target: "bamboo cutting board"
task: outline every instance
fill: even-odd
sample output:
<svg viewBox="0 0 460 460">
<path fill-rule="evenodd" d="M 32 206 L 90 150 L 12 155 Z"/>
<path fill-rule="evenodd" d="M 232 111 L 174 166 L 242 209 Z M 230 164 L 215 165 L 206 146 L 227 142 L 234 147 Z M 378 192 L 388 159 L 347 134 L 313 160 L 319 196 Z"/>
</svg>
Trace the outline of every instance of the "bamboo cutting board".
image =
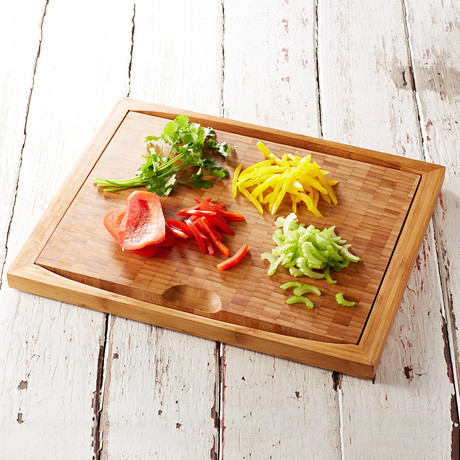
<svg viewBox="0 0 460 460">
<path fill-rule="evenodd" d="M 200 190 L 184 185 L 177 186 L 169 196 L 161 199 L 165 217 L 175 218 L 179 208 L 194 205 L 194 197 L 225 201 L 229 210 L 243 213 L 246 221 L 231 223 L 235 236 L 224 236 L 224 241 L 233 254 L 247 241 L 250 251 L 240 264 L 221 273 L 216 266 L 225 257 L 203 255 L 193 240 L 178 241 L 170 248 L 162 248 L 155 257 L 145 258 L 122 251 L 103 226 L 103 218 L 109 210 L 123 206 L 131 190 L 106 194 L 93 185 L 93 177 L 119 179 L 133 176 L 146 150 L 145 137 L 150 134 L 159 135 L 168 121 L 183 111 L 132 100 L 123 100 L 117 106 L 107 122 L 81 159 L 72 178 L 60 192 L 9 271 L 8 276 L 12 287 L 142 321 L 319 366 L 368 378 L 373 376 L 442 183 L 444 167 L 232 121 L 186 112 L 193 120 L 216 129 L 218 139 L 238 147 L 227 160 L 230 177 L 239 162 L 245 167 L 264 159 L 255 145 L 260 139 L 275 154 L 291 153 L 301 156 L 308 154 L 339 183 L 334 187 L 339 203 L 335 206 L 320 201 L 319 208 L 324 217 L 318 218 L 299 205 L 297 215 L 300 221 L 320 229 L 334 225 L 338 234 L 352 245 L 352 251 L 363 260 L 333 275 L 338 284 L 332 285 L 323 280 L 300 279 L 322 290 L 322 296 L 310 296 L 316 307 L 311 310 L 299 305 L 288 305 L 285 301 L 288 295 L 278 287 L 293 278 L 282 268 L 272 277 L 267 277 L 267 266 L 260 256 L 273 248 L 274 219 L 292 212 L 288 204 L 283 205 L 275 217 L 266 212 L 262 215 L 240 194 L 234 200 L 230 181 L 216 180 L 212 189 Z M 339 306 L 334 299 L 337 291 L 357 303 L 354 307 Z"/>
</svg>

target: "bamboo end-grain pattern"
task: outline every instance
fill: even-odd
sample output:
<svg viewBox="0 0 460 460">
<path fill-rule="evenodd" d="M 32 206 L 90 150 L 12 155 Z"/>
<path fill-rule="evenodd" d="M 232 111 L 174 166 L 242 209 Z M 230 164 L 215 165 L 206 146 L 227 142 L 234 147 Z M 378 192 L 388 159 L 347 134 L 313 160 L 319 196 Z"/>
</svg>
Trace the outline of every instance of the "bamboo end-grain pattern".
<svg viewBox="0 0 460 460">
<path fill-rule="evenodd" d="M 315 285 L 322 291 L 322 296 L 311 296 L 316 308 L 311 310 L 302 305 L 286 305 L 288 295 L 278 287 L 293 278 L 282 268 L 273 276 L 268 278 L 266 262 L 261 260 L 261 254 L 273 248 L 274 221 L 277 216 L 286 216 L 291 210 L 288 204 L 283 205 L 275 217 L 266 211 L 263 216 L 241 195 L 233 198 L 230 181 L 216 180 L 213 188 L 201 191 L 185 185 L 176 187 L 170 196 L 162 199 L 165 217 L 175 218 L 179 208 L 194 205 L 194 197 L 225 201 L 229 209 L 243 214 L 247 221 L 231 223 L 236 235 L 225 237 L 225 242 L 233 254 L 247 241 L 251 251 L 241 263 L 222 273 L 215 266 L 225 257 L 204 255 L 192 240 L 178 241 L 170 248 L 163 248 L 154 258 L 144 258 L 121 250 L 103 226 L 104 215 L 111 209 L 123 206 L 131 190 L 113 193 L 104 193 L 93 185 L 93 177 L 119 179 L 133 176 L 146 150 L 145 136 L 161 133 L 168 119 L 129 111 L 38 257 L 36 264 L 66 278 L 117 294 L 228 323 L 293 337 L 333 343 L 358 344 L 419 183 L 420 175 L 352 159 L 313 152 L 279 143 L 263 141 L 274 154 L 290 153 L 301 156 L 311 153 L 312 159 L 329 172 L 328 178 L 340 181 L 335 187 L 339 203 L 335 206 L 320 201 L 320 209 L 324 217 L 318 218 L 299 205 L 297 214 L 300 222 L 322 228 L 335 225 L 337 233 L 352 245 L 352 252 L 362 258 L 362 262 L 350 264 L 343 272 L 333 274 L 338 284 L 332 285 L 323 280 L 300 280 Z M 218 139 L 238 147 L 227 160 L 231 178 L 239 162 L 245 167 L 264 159 L 256 147 L 258 139 L 233 132 L 217 130 Z M 337 305 L 335 294 L 339 292 L 357 304 L 352 308 Z"/>
</svg>

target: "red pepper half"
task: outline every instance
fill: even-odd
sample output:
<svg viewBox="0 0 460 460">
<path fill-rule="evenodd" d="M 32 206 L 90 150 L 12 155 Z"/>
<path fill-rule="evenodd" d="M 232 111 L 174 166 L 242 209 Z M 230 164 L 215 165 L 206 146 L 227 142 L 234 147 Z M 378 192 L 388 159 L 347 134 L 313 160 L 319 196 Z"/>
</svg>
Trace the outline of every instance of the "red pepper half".
<svg viewBox="0 0 460 460">
<path fill-rule="evenodd" d="M 126 210 L 126 205 L 125 207 L 112 210 L 107 213 L 105 217 L 103 222 L 105 227 L 115 240 L 119 243 L 119 230 L 121 222 L 125 216 Z M 136 250 L 132 250 L 131 252 L 144 257 L 151 257 L 157 253 L 159 246 L 157 245 L 150 245 L 143 248 Z"/>
<path fill-rule="evenodd" d="M 137 250 L 149 245 L 161 243 L 165 239 L 166 235 L 165 219 L 163 213 L 159 196 L 150 192 L 136 191 L 129 196 L 126 205 L 126 212 L 120 224 L 119 233 L 119 240 L 122 250 Z"/>
<path fill-rule="evenodd" d="M 219 270 L 225 270 L 233 266 L 239 262 L 240 262 L 247 252 L 249 248 L 247 243 L 245 243 L 234 256 L 231 257 L 219 264 L 217 266 Z"/>
</svg>

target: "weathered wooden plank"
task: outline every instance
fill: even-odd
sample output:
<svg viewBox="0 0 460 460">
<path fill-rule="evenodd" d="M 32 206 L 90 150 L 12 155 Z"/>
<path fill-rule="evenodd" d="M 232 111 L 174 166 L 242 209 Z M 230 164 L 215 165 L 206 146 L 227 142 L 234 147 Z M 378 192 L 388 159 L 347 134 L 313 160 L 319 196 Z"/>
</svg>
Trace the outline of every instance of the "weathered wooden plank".
<svg viewBox="0 0 460 460">
<path fill-rule="evenodd" d="M 26 131 L 17 196 L 8 244 L 7 268 L 12 261 L 93 133 L 119 97 L 127 92 L 131 29 L 131 8 L 120 3 L 83 1 L 79 2 L 66 1 L 48 3 L 42 29 L 43 34 L 26 125 L 19 128 Z M 80 308 L 19 293 L 8 288 L 4 281 L 1 292 L 1 341 L 0 366 L 2 370 L 0 405 L 2 455 L 8 458 L 91 458 L 98 446 L 98 440 L 93 431 L 96 427 L 99 402 L 97 386 L 105 328 L 104 315 Z M 27 28 L 27 19 L 24 29 L 18 28 L 18 39 L 36 42 L 36 27 Z M 22 2 L 15 6 L 18 25 L 26 16 L 27 6 Z M 17 148 L 9 153 L 17 162 L 22 150 Z M 2 177 L 13 172 L 2 168 Z M 110 9 L 110 22 L 106 17 Z"/>
<path fill-rule="evenodd" d="M 343 454 L 345 458 L 365 457 L 388 458 L 401 452 L 412 458 L 449 458 L 451 449 L 451 400 L 454 389 L 447 372 L 449 363 L 444 360 L 444 344 L 441 328 L 443 320 L 443 304 L 432 227 L 426 236 L 373 384 L 344 376 L 339 382 L 342 404 Z M 324 138 L 330 139 L 416 158 L 423 159 L 422 147 L 414 91 L 411 81 L 410 64 L 402 3 L 398 1 L 382 2 L 371 10 L 362 8 L 361 2 L 350 1 L 339 4 L 335 2 L 320 2 L 318 11 L 319 23 L 319 77 Z"/>
<path fill-rule="evenodd" d="M 105 368 L 104 400 L 101 424 L 103 446 L 102 458 L 121 456 L 145 458 L 217 458 L 219 451 L 219 368 L 215 342 L 209 341 L 144 324 L 113 317 L 110 321 Z M 221 39 L 222 21 L 220 3 L 204 0 L 199 2 L 136 2 L 135 8 L 133 46 L 130 80 L 130 96 L 158 103 L 217 115 L 221 114 L 222 45 Z"/>
<path fill-rule="evenodd" d="M 2 67 L 0 74 L 0 147 L 0 188 L 2 192 L 0 196 L 0 242 L 0 277 L 3 271 L 7 248 L 6 243 L 14 205 L 24 139 L 24 126 L 27 118 L 30 93 L 30 89 L 33 84 L 34 71 L 41 40 L 41 24 L 44 13 L 46 2 L 24 1 L 11 4 L 4 3 L 0 5 L 0 60 Z M 21 13 L 25 8 L 29 11 L 25 17 Z"/>
<path fill-rule="evenodd" d="M 406 1 L 409 40 L 423 138 L 424 152 L 426 159 L 446 166 L 446 177 L 438 205 L 435 210 L 434 225 L 447 316 L 446 318 L 452 350 L 452 360 L 456 382 L 460 379 L 458 364 L 460 353 L 460 338 L 456 321 L 460 316 L 460 281 L 457 275 L 460 269 L 459 251 L 460 243 L 458 229 L 460 225 L 459 205 L 460 181 L 459 149 L 460 131 L 460 52 L 458 44 L 460 43 L 460 3 L 453 1 L 430 1 L 422 8 L 414 1 Z M 446 351 L 450 350 L 447 333 L 444 338 L 446 342 Z"/>
<path fill-rule="evenodd" d="M 340 458 L 339 413 L 338 394 L 334 389 L 333 373 L 229 346 L 224 346 L 222 353 L 222 396 L 223 458 Z M 260 3 L 234 1 L 225 3 L 225 23 L 224 112 L 227 117 L 316 136 L 320 134 L 318 118 L 315 42 L 315 3 L 294 1 Z"/>
</svg>

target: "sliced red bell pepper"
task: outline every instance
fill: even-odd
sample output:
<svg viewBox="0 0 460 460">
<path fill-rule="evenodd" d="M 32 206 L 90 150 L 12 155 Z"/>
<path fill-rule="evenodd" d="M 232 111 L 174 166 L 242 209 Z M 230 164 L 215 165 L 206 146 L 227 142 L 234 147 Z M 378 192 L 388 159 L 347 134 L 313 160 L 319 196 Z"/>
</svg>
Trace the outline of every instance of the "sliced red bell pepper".
<svg viewBox="0 0 460 460">
<path fill-rule="evenodd" d="M 189 234 L 184 232 L 180 229 L 168 222 L 169 219 L 166 219 L 166 227 L 170 230 L 168 231 L 172 232 L 175 237 L 186 239 L 190 237 L 190 235 Z"/>
<path fill-rule="evenodd" d="M 230 256 L 230 250 L 222 242 L 220 236 L 216 230 L 208 222 L 207 218 L 202 217 L 200 220 L 204 233 L 206 234 L 214 246 L 224 255 L 228 257 Z"/>
<path fill-rule="evenodd" d="M 195 201 L 200 204 L 200 209 L 214 211 L 228 222 L 235 221 L 243 221 L 245 220 L 244 216 L 238 213 L 232 212 L 225 210 L 225 203 L 224 201 L 214 203 L 210 201 L 205 201 L 195 197 Z"/>
<path fill-rule="evenodd" d="M 121 222 L 124 216 L 126 211 L 126 207 L 114 209 L 108 212 L 105 216 L 103 222 L 105 227 L 115 240 L 116 239 L 119 243 L 119 230 Z"/>
<path fill-rule="evenodd" d="M 207 215 L 215 216 L 216 214 L 216 212 L 212 210 L 193 209 L 186 211 L 187 216 L 188 215 L 195 215 L 199 217 L 204 216 L 209 216 Z"/>
<path fill-rule="evenodd" d="M 203 217 L 202 217 L 195 219 L 194 223 L 207 249 L 207 251 L 210 255 L 214 255 L 215 253 L 211 238 L 210 237 L 207 230 L 203 224 L 203 220 L 207 219 Z"/>
<path fill-rule="evenodd" d="M 151 192 L 135 191 L 128 198 L 126 205 L 126 212 L 120 224 L 119 235 L 119 240 L 122 250 L 137 250 L 149 245 L 161 243 L 165 239 L 166 233 L 165 221 L 159 196 Z"/>
<path fill-rule="evenodd" d="M 234 232 L 228 225 L 224 220 L 216 218 L 218 217 L 216 216 L 208 216 L 207 219 L 210 223 L 219 229 L 224 233 L 230 235 L 234 235 Z"/>
<path fill-rule="evenodd" d="M 222 210 L 218 212 L 227 222 L 231 222 L 244 221 L 245 219 L 245 217 L 244 216 L 240 214 L 235 212 L 231 212 L 226 210 Z"/>
<path fill-rule="evenodd" d="M 196 226 L 195 222 L 194 222 L 189 219 L 188 218 L 185 222 L 189 227 L 195 238 L 199 246 L 202 253 L 204 254 L 208 251 L 202 237 Z"/>
<path fill-rule="evenodd" d="M 197 205 L 190 207 L 183 208 L 179 210 L 176 214 L 176 215 L 181 216 L 187 216 L 189 212 L 190 211 L 199 209 L 199 205 L 197 203 Z"/>
<path fill-rule="evenodd" d="M 233 266 L 239 262 L 240 262 L 247 252 L 249 248 L 247 243 L 245 243 L 235 254 L 235 255 L 217 265 L 218 269 L 221 270 L 225 270 Z"/>
<path fill-rule="evenodd" d="M 119 230 L 121 222 L 126 212 L 126 205 L 125 207 L 112 210 L 108 212 L 104 218 L 104 225 L 113 238 L 119 243 Z M 129 251 L 144 257 L 151 257 L 157 253 L 159 245 L 150 245 L 143 248 L 135 250 Z"/>
<path fill-rule="evenodd" d="M 172 219 L 166 219 L 166 221 L 169 226 L 177 236 L 184 238 L 187 238 L 193 235 L 189 227 L 185 222 Z M 181 235 L 176 231 L 179 231 L 183 234 Z"/>
</svg>

